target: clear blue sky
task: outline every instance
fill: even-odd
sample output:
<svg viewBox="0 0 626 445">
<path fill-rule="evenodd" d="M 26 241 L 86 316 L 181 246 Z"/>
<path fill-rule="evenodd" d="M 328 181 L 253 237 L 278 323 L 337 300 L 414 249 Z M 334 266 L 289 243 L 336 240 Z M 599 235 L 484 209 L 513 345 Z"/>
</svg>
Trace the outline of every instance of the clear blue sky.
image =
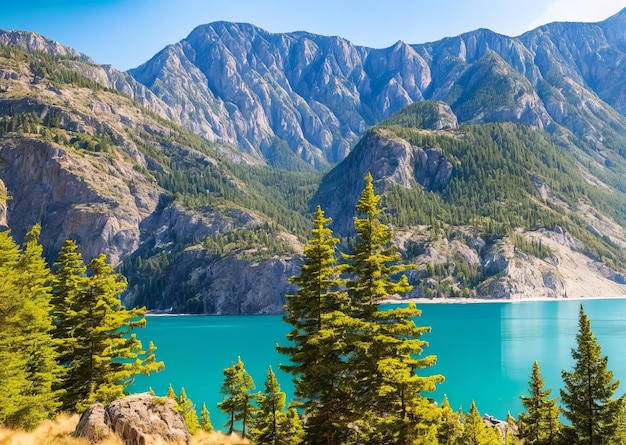
<svg viewBox="0 0 626 445">
<path fill-rule="evenodd" d="M 168 44 L 177 42 L 187 36 L 195 26 L 221 20 L 251 23 L 269 31 L 278 33 L 303 30 L 322 35 L 340 35 L 355 44 L 377 48 L 387 47 L 399 40 L 412 44 L 428 42 L 480 28 L 486 28 L 510 36 L 516 36 L 543 24 L 554 21 L 576 21 L 593 22 L 605 19 L 626 7 L 626 0 L 317 0 L 313 1 L 289 0 L 0 0 L 0 29 L 10 29 L 34 31 L 77 49 L 102 64 L 110 63 L 123 70 L 135 67 L 146 61 Z"/>
</svg>

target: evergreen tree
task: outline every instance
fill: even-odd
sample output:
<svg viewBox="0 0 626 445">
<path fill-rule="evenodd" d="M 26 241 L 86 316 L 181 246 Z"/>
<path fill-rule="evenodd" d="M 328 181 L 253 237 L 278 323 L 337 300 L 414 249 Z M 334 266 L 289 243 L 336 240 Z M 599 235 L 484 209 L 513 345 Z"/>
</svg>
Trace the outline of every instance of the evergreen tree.
<svg viewBox="0 0 626 445">
<path fill-rule="evenodd" d="M 544 389 L 544 379 L 541 375 L 538 363 L 535 361 L 533 365 L 531 380 L 529 383 L 529 396 L 521 396 L 522 403 L 526 411 L 519 414 L 518 421 L 519 430 L 518 435 L 526 444 L 533 445 L 554 445 L 559 443 L 561 426 L 560 422 L 558 418 L 559 410 L 555 403 L 555 399 L 549 399 L 551 389 Z"/>
<path fill-rule="evenodd" d="M 516 421 L 514 417 L 508 411 L 506 421 L 506 429 L 504 439 L 504 445 L 521 445 L 525 442 L 518 436 L 519 429 Z M 556 411 L 558 417 L 558 407 Z"/>
<path fill-rule="evenodd" d="M 181 387 L 180 394 L 176 397 L 175 397 L 177 408 L 176 408 L 183 418 L 185 424 L 189 433 L 193 435 L 198 430 L 199 424 L 195 405 L 193 403 L 186 394 L 184 387 Z"/>
<path fill-rule="evenodd" d="M 286 405 L 286 394 L 280 390 L 280 386 L 271 367 L 269 367 L 264 392 L 257 395 L 257 400 L 258 408 L 251 423 L 250 434 L 250 439 L 256 444 L 278 445 L 291 444 L 291 440 L 285 433 L 284 428 L 286 423 L 287 417 L 284 410 Z"/>
<path fill-rule="evenodd" d="M 247 423 L 254 413 L 254 408 L 252 402 L 256 396 L 250 392 L 255 389 L 254 383 L 252 378 L 244 368 L 244 364 L 239 356 L 237 362 L 230 367 L 223 370 L 224 379 L 221 389 L 221 393 L 226 397 L 223 401 L 218 403 L 218 408 L 231 417 L 223 426 L 228 426 L 228 434 L 235 432 L 235 421 L 242 421 L 242 438 L 245 438 L 247 430 Z"/>
<path fill-rule="evenodd" d="M 214 428 L 211 422 L 210 418 L 210 414 L 207 408 L 205 403 L 203 401 L 201 409 L 200 423 L 199 425 L 202 430 L 206 432 L 210 433 L 214 431 Z"/>
<path fill-rule="evenodd" d="M 0 274 L 3 282 L 0 286 L 0 367 L 0 380 L 2 387 L 0 394 L 0 422 L 7 426 L 32 429 L 42 420 L 55 414 L 60 404 L 58 400 L 59 393 L 51 388 L 58 382 L 61 370 L 56 361 L 56 353 L 51 336 L 52 324 L 50 314 L 50 289 L 49 284 L 50 272 L 42 255 L 43 250 L 39 242 L 40 226 L 36 225 L 27 233 L 24 247 L 21 251 L 11 238 L 8 231 L 0 234 Z"/>
<path fill-rule="evenodd" d="M 24 395 L 29 385 L 27 377 L 26 366 L 28 359 L 21 347 L 20 341 L 22 338 L 20 314 L 21 309 L 20 298 L 15 298 L 19 293 L 19 278 L 16 270 L 19 262 L 20 252 L 8 231 L 0 232 L 0 290 L 0 415 L 0 423 L 10 427 L 20 426 L 16 421 L 20 411 L 26 407 L 26 400 Z"/>
<path fill-rule="evenodd" d="M 173 388 L 172 384 L 170 382 L 166 395 L 166 397 L 171 399 L 176 400 L 177 397 L 174 389 Z"/>
<path fill-rule="evenodd" d="M 350 278 L 346 283 L 351 302 L 347 330 L 349 334 L 346 340 L 349 346 L 347 362 L 353 384 L 351 402 L 360 429 L 365 432 L 368 441 L 382 443 L 410 443 L 417 440 L 424 441 L 435 434 L 434 425 L 437 418 L 437 408 L 421 396 L 422 391 L 434 391 L 436 383 L 443 382 L 443 377 L 439 375 L 424 377 L 418 375 L 414 371 L 435 365 L 436 356 L 419 357 L 427 343 L 419 338 L 431 330 L 427 327 L 417 327 L 413 319 L 421 314 L 414 304 L 382 311 L 379 306 L 386 299 L 393 295 L 402 294 L 412 289 L 403 273 L 397 281 L 393 278 L 410 268 L 397 264 L 401 258 L 392 242 L 392 230 L 380 221 L 381 211 L 378 207 L 380 197 L 374 193 L 373 179 L 370 173 L 365 179 L 366 185 L 356 206 L 357 216 L 354 221 L 358 239 L 352 255 L 343 255 L 347 263 L 343 269 Z"/>
<path fill-rule="evenodd" d="M 289 443 L 294 445 L 298 445 L 304 443 L 306 438 L 303 422 L 301 417 L 298 411 L 294 405 L 290 403 L 287 410 L 284 424 L 283 429 L 286 437 L 288 437 L 290 441 Z"/>
<path fill-rule="evenodd" d="M 464 445 L 501 445 L 502 441 L 501 435 L 492 427 L 485 424 L 480 415 L 473 400 L 469 412 L 465 414 L 463 432 L 459 442 Z"/>
<path fill-rule="evenodd" d="M 26 369 L 29 385 L 25 394 L 27 407 L 19 413 L 19 421 L 25 428 L 33 428 L 42 420 L 53 415 L 60 406 L 59 397 L 59 391 L 52 390 L 60 380 L 62 369 L 57 360 L 57 353 L 54 347 L 52 333 L 53 329 L 50 304 L 51 294 L 50 280 L 51 276 L 50 271 L 43 256 L 43 248 L 39 242 L 41 227 L 37 224 L 27 233 L 24 246 L 17 267 L 19 279 L 18 281 L 21 295 L 21 318 L 23 340 L 22 347 L 27 357 Z"/>
<path fill-rule="evenodd" d="M 62 409 L 66 411 L 75 411 L 77 403 L 85 397 L 81 390 L 81 376 L 75 372 L 76 358 L 82 355 L 79 348 L 81 340 L 78 330 L 80 326 L 78 319 L 81 312 L 81 302 L 88 287 L 89 279 L 86 275 L 87 269 L 76 244 L 70 240 L 66 240 L 63 245 L 54 266 L 56 267 L 52 281 L 52 296 L 51 301 L 55 327 L 53 334 L 57 341 L 59 362 L 66 371 L 59 388 L 63 390 L 62 401 Z"/>
<path fill-rule="evenodd" d="M 304 249 L 305 260 L 298 276 L 291 277 L 290 281 L 299 286 L 297 293 L 293 295 L 286 295 L 286 302 L 284 320 L 293 326 L 293 330 L 286 337 L 293 345 L 276 347 L 280 353 L 290 355 L 290 365 L 281 365 L 281 369 L 294 375 L 295 394 L 301 401 L 307 417 L 306 429 L 309 443 L 339 444 L 339 439 L 347 433 L 346 395 L 342 391 L 341 380 L 345 372 L 344 353 L 340 320 L 349 303 L 346 293 L 337 290 L 340 285 L 335 268 L 337 238 L 333 237 L 332 231 L 327 227 L 331 220 L 325 216 L 319 205 L 315 212 L 314 224 L 308 244 Z"/>
<path fill-rule="evenodd" d="M 581 304 L 579 314 L 579 330 L 576 337 L 577 345 L 572 351 L 572 356 L 575 362 L 573 371 L 562 371 L 564 387 L 561 391 L 561 397 L 564 407 L 563 412 L 566 418 L 571 422 L 571 426 L 566 427 L 565 431 L 569 440 L 581 445 L 597 445 L 619 443 L 625 440 L 621 437 L 624 412 L 624 396 L 612 399 L 619 385 L 619 381 L 613 379 L 613 372 L 607 369 L 608 357 L 601 357 L 601 349 L 591 329 L 590 322 Z"/>
<path fill-rule="evenodd" d="M 437 437 L 440 445 L 454 445 L 463 432 L 463 425 L 461 421 L 461 415 L 457 412 L 452 410 L 446 395 L 445 394 L 440 408 L 441 414 L 441 419 L 438 425 L 437 433 Z"/>
<path fill-rule="evenodd" d="M 126 309 L 121 303 L 119 296 L 126 286 L 126 280 L 109 266 L 104 255 L 100 255 L 92 260 L 86 269 L 73 241 L 66 241 L 56 263 L 58 267 L 55 283 L 55 291 L 53 311 L 58 318 L 57 333 L 61 340 L 61 350 L 67 350 L 62 355 L 62 364 L 66 367 L 64 408 L 72 411 L 85 409 L 94 402 L 107 403 L 123 395 L 124 388 L 131 384 L 136 374 L 160 371 L 164 366 L 162 362 L 156 362 L 154 355 L 155 346 L 151 343 L 148 351 L 143 350 L 141 342 L 131 333 L 133 329 L 145 326 L 145 308 Z"/>
</svg>

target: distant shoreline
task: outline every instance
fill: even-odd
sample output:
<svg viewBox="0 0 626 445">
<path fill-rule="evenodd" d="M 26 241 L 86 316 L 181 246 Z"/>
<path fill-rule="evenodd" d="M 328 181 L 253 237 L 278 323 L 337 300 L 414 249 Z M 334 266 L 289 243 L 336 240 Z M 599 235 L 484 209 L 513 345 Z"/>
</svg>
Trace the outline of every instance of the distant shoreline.
<svg viewBox="0 0 626 445">
<path fill-rule="evenodd" d="M 488 304 L 495 303 L 509 303 L 513 304 L 539 302 L 561 302 L 574 301 L 599 300 L 626 299 L 626 294 L 619 296 L 583 297 L 561 298 L 539 298 L 539 297 L 519 299 L 484 299 L 459 297 L 453 298 L 438 298 L 434 299 L 424 298 L 394 299 L 383 300 L 380 304 L 393 305 L 398 305 L 410 303 L 414 303 L 418 305 L 443 304 L 479 304 L 484 303 Z M 224 316 L 240 315 L 244 316 L 265 315 L 281 315 L 281 313 L 269 314 L 202 314 L 180 313 L 175 313 L 159 311 L 153 311 L 147 310 L 146 316 Z"/>
<path fill-rule="evenodd" d="M 420 298 L 398 299 L 391 299 L 383 300 L 380 304 L 404 304 L 408 303 L 425 304 L 464 304 L 487 303 L 515 303 L 548 302 L 552 301 L 557 302 L 595 300 L 626 299 L 626 295 L 621 295 L 619 296 L 582 297 L 562 298 L 555 298 L 535 297 L 519 299 L 490 299 L 468 298 L 461 297 L 449 298 Z"/>
</svg>

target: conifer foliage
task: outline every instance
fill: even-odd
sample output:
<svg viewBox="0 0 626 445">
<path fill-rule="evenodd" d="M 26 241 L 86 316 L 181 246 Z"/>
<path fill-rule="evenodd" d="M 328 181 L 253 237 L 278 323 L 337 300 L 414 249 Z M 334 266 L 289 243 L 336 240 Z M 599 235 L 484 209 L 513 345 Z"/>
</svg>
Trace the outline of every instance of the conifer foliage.
<svg viewBox="0 0 626 445">
<path fill-rule="evenodd" d="M 544 389 L 544 379 L 541 375 L 539 364 L 535 361 L 533 365 L 531 380 L 529 383 L 529 396 L 522 396 L 521 400 L 526 412 L 521 413 L 518 418 L 518 437 L 524 440 L 524 443 L 531 445 L 555 445 L 560 443 L 562 426 L 559 420 L 559 409 L 556 405 L 556 399 L 548 399 L 551 393 L 551 389 Z"/>
<path fill-rule="evenodd" d="M 434 437 L 437 412 L 435 406 L 422 397 L 421 392 L 434 392 L 436 383 L 441 383 L 444 379 L 440 375 L 421 377 L 416 374 L 416 370 L 433 366 L 437 359 L 433 355 L 417 358 L 428 343 L 420 338 L 424 333 L 431 332 L 429 327 L 417 327 L 413 319 L 422 314 L 412 302 L 405 307 L 381 310 L 380 305 L 385 299 L 412 290 L 404 273 L 411 266 L 399 265 L 401 257 L 392 241 L 392 230 L 380 221 L 379 196 L 375 194 L 372 175 L 365 176 L 365 186 L 356 207 L 357 215 L 354 222 L 358 238 L 352 255 L 342 255 L 346 261 L 344 270 L 349 278 L 346 284 L 351 303 L 349 314 L 352 320 L 347 341 L 352 346 L 347 361 L 353 393 L 360 396 L 352 399 L 354 412 L 359 420 L 364 431 L 375 431 L 375 435 L 367 440 L 380 443 L 411 443 L 419 438 Z"/>
<path fill-rule="evenodd" d="M 124 277 L 114 272 L 103 254 L 95 257 L 86 268 L 75 243 L 69 240 L 64 243 L 55 265 L 57 269 L 54 282 L 53 311 L 57 320 L 57 329 L 54 334 L 60 339 L 61 363 L 66 371 L 61 387 L 66 391 L 63 401 L 63 408 L 72 411 L 82 411 L 95 402 L 107 403 L 123 395 L 124 388 L 131 384 L 137 374 L 147 374 L 161 370 L 164 366 L 162 362 L 157 362 L 154 357 L 155 346 L 151 343 L 148 351 L 144 351 L 141 343 L 131 331 L 136 328 L 145 326 L 145 308 L 126 309 L 121 303 L 120 295 L 126 287 L 126 281 Z"/>
<path fill-rule="evenodd" d="M 243 361 L 238 357 L 237 363 L 232 364 L 229 368 L 223 369 L 224 381 L 221 387 L 221 392 L 224 396 L 224 400 L 217 405 L 225 413 L 229 415 L 229 419 L 224 426 L 228 426 L 228 434 L 235 432 L 235 422 L 241 421 L 241 432 L 242 438 L 246 438 L 248 423 L 253 416 L 256 410 L 253 404 L 256 395 L 251 392 L 255 389 L 254 380 L 245 369 Z"/>
<path fill-rule="evenodd" d="M 75 412 L 83 409 L 95 401 L 108 402 L 123 395 L 123 391 L 136 374 L 157 371 L 163 368 L 163 364 L 156 361 L 153 343 L 146 352 L 131 331 L 145 325 L 144 309 L 127 310 L 120 304 L 119 295 L 125 287 L 125 279 L 116 273 L 105 261 L 104 255 L 98 256 L 86 267 L 74 243 L 68 240 L 64 245 L 53 273 L 47 266 L 39 240 L 41 228 L 36 224 L 27 235 L 22 249 L 16 245 L 8 231 L 0 232 L 0 360 L 0 425 L 33 429 L 43 419 L 54 416 L 59 409 Z"/>
<path fill-rule="evenodd" d="M 285 410 L 286 404 L 286 394 L 280 390 L 280 386 L 271 367 L 270 366 L 265 383 L 264 393 L 259 393 L 257 396 L 258 409 L 251 423 L 250 434 L 251 440 L 257 445 L 295 445 L 299 443 L 302 435 L 302 423 L 297 412 L 295 417 Z"/>
<path fill-rule="evenodd" d="M 339 290 L 341 284 L 336 267 L 336 246 L 338 242 L 328 226 L 332 220 L 317 206 L 309 243 L 304 249 L 305 260 L 299 275 L 289 279 L 300 287 L 295 295 L 287 295 L 284 320 L 293 326 L 293 330 L 286 337 L 291 342 L 291 346 L 277 346 L 278 351 L 290 356 L 290 365 L 280 365 L 283 370 L 296 376 L 295 394 L 302 402 L 302 406 L 307 413 L 307 434 L 310 440 L 314 439 L 320 443 L 334 443 L 347 433 L 346 394 L 342 392 L 341 381 L 346 365 L 343 358 L 345 351 L 343 336 L 340 328 L 342 316 L 348 307 L 349 301 L 346 293 Z"/>
<path fill-rule="evenodd" d="M 56 362 L 57 354 L 53 346 L 51 331 L 53 327 L 49 314 L 51 293 L 49 285 L 50 272 L 42 256 L 42 248 L 39 242 L 40 226 L 35 226 L 27 235 L 24 248 L 20 249 L 7 231 L 0 233 L 0 423 L 6 426 L 32 429 L 42 420 L 53 415 L 59 406 L 58 393 L 52 387 L 58 382 L 61 369 Z"/>
<path fill-rule="evenodd" d="M 564 407 L 564 415 L 572 423 L 565 430 L 569 442 L 584 445 L 596 445 L 624 443 L 626 439 L 623 434 L 625 396 L 613 398 L 620 382 L 613 379 L 613 372 L 607 368 L 609 358 L 601 356 L 601 349 L 591 329 L 590 322 L 581 304 L 579 314 L 579 330 L 576 337 L 577 346 L 572 349 L 572 356 L 575 362 L 573 371 L 562 371 L 564 387 L 561 391 L 561 396 Z"/>
<path fill-rule="evenodd" d="M 365 187 L 356 208 L 355 226 L 358 237 L 353 254 L 343 254 L 343 264 L 336 266 L 335 247 L 337 243 L 327 225 L 331 222 L 317 207 L 311 239 L 305 250 L 305 263 L 299 276 L 292 279 L 299 287 L 298 294 L 287 297 L 285 320 L 295 327 L 288 336 L 293 346 L 279 347 L 279 351 L 290 355 L 292 364 L 283 368 L 295 375 L 296 395 L 302 400 L 307 421 L 305 443 L 319 444 L 368 443 L 435 443 L 439 411 L 421 392 L 435 391 L 435 385 L 443 380 L 442 376 L 418 376 L 415 371 L 435 365 L 436 356 L 419 357 L 427 343 L 419 338 L 431 328 L 416 326 L 413 319 L 422 313 L 413 305 L 383 311 L 380 306 L 386 298 L 412 289 L 403 273 L 409 267 L 399 265 L 400 256 L 393 245 L 391 228 L 381 222 L 380 198 L 374 191 L 372 175 L 368 174 L 365 179 Z M 345 278 L 341 281 L 336 278 L 339 271 Z"/>
</svg>

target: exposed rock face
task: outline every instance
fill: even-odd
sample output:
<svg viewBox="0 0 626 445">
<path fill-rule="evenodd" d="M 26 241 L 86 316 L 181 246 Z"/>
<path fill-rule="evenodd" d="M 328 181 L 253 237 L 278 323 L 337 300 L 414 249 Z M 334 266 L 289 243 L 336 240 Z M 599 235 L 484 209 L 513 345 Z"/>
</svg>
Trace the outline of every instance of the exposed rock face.
<svg viewBox="0 0 626 445">
<path fill-rule="evenodd" d="M 446 295 L 441 290 L 454 288 L 459 284 L 451 277 L 462 262 L 472 267 L 480 266 L 489 277 L 465 296 L 488 300 L 519 301 L 533 299 L 552 299 L 583 298 L 593 296 L 620 297 L 626 294 L 626 286 L 621 275 L 584 254 L 584 247 L 567 232 L 559 228 L 551 231 L 543 229 L 519 234 L 528 240 L 540 241 L 552 251 L 548 258 L 540 259 L 518 250 L 509 237 L 486 242 L 471 228 L 460 228 L 464 235 L 462 239 L 449 240 L 441 237 L 433 239 L 428 227 L 417 227 L 409 231 L 402 230 L 397 232 L 395 242 L 405 254 L 418 245 L 420 254 L 411 258 L 411 262 L 422 265 L 416 270 L 409 271 L 407 275 L 414 287 L 406 298 L 432 298 L 436 301 Z M 426 264 L 445 266 L 450 276 L 439 276 L 429 277 L 425 270 Z M 463 297 L 458 297 L 455 301 L 463 301 Z"/>
<path fill-rule="evenodd" d="M 116 400 L 105 406 L 98 404 L 92 406 L 82 416 L 74 434 L 77 437 L 86 438 L 92 443 L 97 443 L 113 435 L 117 436 L 128 445 L 160 445 L 164 444 L 185 445 L 189 443 L 189 435 L 181 415 L 174 408 L 175 402 L 167 398 L 159 398 L 146 393 L 132 395 Z"/>
<path fill-rule="evenodd" d="M 197 246 L 186 249 L 171 268 L 160 293 L 163 303 L 157 305 L 154 309 L 167 310 L 166 304 L 172 299 L 168 296 L 184 293 L 184 288 L 181 283 L 194 291 L 186 296 L 188 308 L 195 304 L 194 310 L 201 313 L 220 314 L 262 314 L 283 312 L 285 302 L 284 295 L 295 293 L 296 287 L 287 281 L 287 278 L 298 274 L 302 261 L 299 256 L 284 258 L 272 258 L 260 260 L 249 260 L 235 256 L 220 257 Z"/>
<path fill-rule="evenodd" d="M 606 124 L 619 118 L 607 103 L 623 114 L 626 109 L 626 93 L 621 79 L 625 78 L 626 39 L 623 30 L 626 25 L 626 13 L 622 12 L 601 23 L 555 23 L 531 31 L 516 39 L 482 29 L 428 44 L 410 45 L 400 41 L 388 48 L 375 49 L 356 46 L 341 37 L 326 37 L 303 32 L 272 34 L 252 25 L 218 22 L 197 27 L 182 41 L 166 48 L 153 58 L 130 73 L 171 107 L 184 125 L 212 140 L 225 140 L 260 158 L 267 158 L 277 138 L 287 143 L 294 154 L 319 169 L 343 159 L 368 127 L 386 118 L 408 104 L 426 99 L 449 102 L 461 122 L 515 121 L 550 130 L 556 122 L 601 148 Z"/>
<path fill-rule="evenodd" d="M 33 83 L 29 65 L 18 58 L 4 58 L 0 71 L 0 87 L 6 91 L 0 94 L 0 197 L 9 196 L 9 200 L 0 199 L 0 230 L 10 228 L 16 241 L 21 243 L 26 232 L 36 223 L 42 224 L 41 239 L 47 259 L 53 263 L 65 239 L 72 239 L 78 244 L 85 263 L 103 252 L 112 266 L 121 266 L 140 254 L 142 262 L 150 262 L 152 253 L 165 253 L 198 243 L 209 236 L 265 224 L 268 218 L 220 198 L 215 205 L 194 206 L 182 204 L 160 187 L 154 176 L 167 174 L 178 161 L 194 168 L 214 167 L 210 172 L 227 182 L 229 189 L 245 190 L 246 184 L 235 179 L 227 167 L 222 167 L 219 155 L 198 139 L 195 147 L 178 143 L 180 129 L 145 112 L 128 98 L 100 89 L 76 88 L 71 85 L 49 85 L 45 78 Z M 202 249 L 198 257 L 185 253 L 172 259 L 171 268 L 160 267 L 157 279 L 167 283 L 159 295 L 145 304 L 151 309 L 172 307 L 174 299 L 182 295 L 199 301 L 195 308 L 202 313 L 204 307 L 215 313 L 281 312 L 284 302 L 284 292 L 292 288 L 287 279 L 296 272 L 291 259 L 271 259 L 260 262 L 248 258 L 224 260 L 233 262 L 237 267 L 220 267 L 220 256 Z M 22 128 L 18 131 L 6 131 L 6 124 L 25 117 L 38 122 L 31 128 Z M 94 74 L 98 66 L 76 59 L 63 61 L 72 65 L 80 72 Z M 131 289 L 123 297 L 125 304 L 134 303 L 138 294 Z M 194 259 L 192 265 L 203 273 L 194 273 L 184 263 L 191 255 Z M 228 289 L 227 282 L 240 283 L 240 288 Z M 220 273 L 210 271 L 214 264 Z M 241 291 L 234 297 L 229 291 Z M 205 276 L 214 278 L 210 283 Z"/>
<path fill-rule="evenodd" d="M 333 215 L 333 229 L 341 233 L 351 233 L 353 213 L 345 210 L 355 208 L 363 186 L 363 179 L 369 171 L 375 179 L 379 179 L 375 185 L 378 193 L 383 193 L 387 184 L 394 183 L 409 189 L 417 185 L 430 190 L 443 190 L 450 180 L 453 172 L 453 166 L 437 147 L 416 147 L 404 140 L 394 137 L 383 129 L 368 131 L 347 159 L 326 175 L 317 194 L 313 200 L 321 205 L 329 215 Z"/>
<path fill-rule="evenodd" d="M 82 243 L 84 257 L 89 259 L 105 252 L 114 265 L 139 248 L 139 222 L 155 209 L 159 192 L 141 187 L 141 183 L 131 192 L 123 177 L 139 179 L 139 175 L 123 163 L 112 160 L 103 164 L 96 159 L 86 159 L 70 155 L 67 149 L 53 144 L 26 138 L 5 139 L 0 147 L 0 158 L 3 162 L 1 174 L 11 199 L 7 202 L 8 226 L 13 228 L 15 236 L 20 239 L 32 224 L 41 223 L 43 228 L 42 237 L 48 252 L 58 252 L 65 239 L 73 239 Z M 104 170 L 112 173 L 103 175 Z"/>
<path fill-rule="evenodd" d="M 22 31 L 5 31 L 0 29 L 0 44 L 14 46 L 29 52 L 39 52 L 48 54 L 53 56 L 73 58 L 77 60 L 77 63 L 70 63 L 72 69 L 87 77 L 96 81 L 105 86 L 127 95 L 149 109 L 168 119 L 179 122 L 176 114 L 151 91 L 128 74 L 120 71 L 109 65 L 98 65 L 91 59 L 73 48 L 62 45 L 50 39 L 35 33 Z"/>
</svg>

